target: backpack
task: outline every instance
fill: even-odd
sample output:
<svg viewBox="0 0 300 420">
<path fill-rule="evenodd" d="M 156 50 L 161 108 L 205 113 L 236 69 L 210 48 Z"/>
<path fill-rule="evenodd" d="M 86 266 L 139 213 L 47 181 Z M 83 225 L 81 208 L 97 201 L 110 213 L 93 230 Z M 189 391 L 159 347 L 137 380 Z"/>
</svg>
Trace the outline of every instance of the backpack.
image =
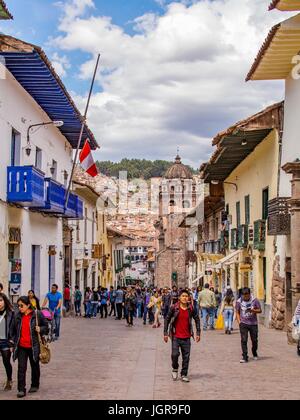
<svg viewBox="0 0 300 420">
<path fill-rule="evenodd" d="M 92 301 L 97 302 L 99 301 L 99 296 L 97 292 L 93 292 L 93 296 Z"/>
</svg>

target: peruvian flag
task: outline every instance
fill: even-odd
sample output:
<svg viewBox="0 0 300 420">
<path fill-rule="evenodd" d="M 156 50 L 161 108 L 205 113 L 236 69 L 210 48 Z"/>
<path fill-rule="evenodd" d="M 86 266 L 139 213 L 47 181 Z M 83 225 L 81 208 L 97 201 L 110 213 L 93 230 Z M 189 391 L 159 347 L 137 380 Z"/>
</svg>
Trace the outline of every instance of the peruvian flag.
<svg viewBox="0 0 300 420">
<path fill-rule="evenodd" d="M 81 152 L 79 157 L 82 168 L 87 172 L 90 176 L 95 177 L 98 175 L 98 170 L 93 158 L 92 153 L 92 151 L 88 140 L 86 140 L 85 144 Z"/>
</svg>

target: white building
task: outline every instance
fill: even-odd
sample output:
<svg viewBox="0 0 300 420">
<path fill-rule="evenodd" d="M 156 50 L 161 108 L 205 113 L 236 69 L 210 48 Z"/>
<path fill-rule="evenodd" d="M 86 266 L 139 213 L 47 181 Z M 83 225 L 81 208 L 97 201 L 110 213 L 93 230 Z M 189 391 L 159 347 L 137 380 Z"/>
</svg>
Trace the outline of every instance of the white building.
<svg viewBox="0 0 300 420">
<path fill-rule="evenodd" d="M 284 122 L 280 132 L 278 148 L 279 154 L 277 199 L 270 202 L 269 227 L 269 235 L 274 235 L 274 247 L 276 254 L 276 263 L 273 270 L 273 295 L 280 294 L 281 300 L 273 309 L 273 323 L 285 321 L 285 327 L 289 323 L 298 300 L 300 293 L 300 285 L 299 278 L 296 278 L 292 268 L 298 263 L 292 254 L 293 243 L 291 239 L 291 220 L 289 212 L 289 208 L 291 193 L 291 175 L 285 172 L 282 167 L 289 162 L 293 162 L 300 157 L 300 144 L 299 140 L 300 124 L 299 114 L 300 94 L 300 68 L 299 64 L 300 26 L 300 13 L 273 27 L 258 54 L 246 80 L 285 80 Z M 273 0 L 269 9 L 276 8 L 283 11 L 300 10 L 300 3 L 292 0 Z"/>
<path fill-rule="evenodd" d="M 78 285 L 81 291 L 87 287 L 94 288 L 99 286 L 99 259 L 94 258 L 95 247 L 98 235 L 97 230 L 97 201 L 99 197 L 98 193 L 91 187 L 78 181 L 73 181 L 73 191 L 83 200 L 83 220 L 73 221 L 68 224 L 72 226 L 73 234 L 72 261 L 72 270 L 71 285 Z"/>
<path fill-rule="evenodd" d="M 44 53 L 40 48 L 8 36 L 0 35 L 0 129 L 2 144 L 0 159 L 0 281 L 4 285 L 5 291 L 16 296 L 27 293 L 29 289 L 34 289 L 38 297 L 43 297 L 53 282 L 57 283 L 61 290 L 64 277 L 64 253 L 62 231 L 63 219 L 74 219 L 83 217 L 82 201 L 75 195 L 71 193 L 67 208 L 65 208 L 66 189 L 71 172 L 73 151 L 78 140 L 82 117 Z M 92 148 L 96 148 L 97 144 L 90 130 L 85 126 L 84 139 L 89 138 Z M 57 127 L 52 122 L 62 120 L 65 125 Z"/>
</svg>

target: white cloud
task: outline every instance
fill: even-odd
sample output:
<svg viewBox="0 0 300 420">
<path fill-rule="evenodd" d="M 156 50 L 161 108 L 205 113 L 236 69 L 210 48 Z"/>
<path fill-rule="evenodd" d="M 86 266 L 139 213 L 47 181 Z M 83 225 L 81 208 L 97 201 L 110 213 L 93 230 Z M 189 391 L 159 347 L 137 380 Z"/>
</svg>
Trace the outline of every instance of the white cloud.
<svg viewBox="0 0 300 420">
<path fill-rule="evenodd" d="M 56 52 L 51 56 L 52 64 L 54 68 L 60 77 L 64 77 L 67 75 L 67 71 L 71 66 L 71 65 L 66 55 L 62 56 L 58 56 L 60 55 Z"/>
<path fill-rule="evenodd" d="M 80 17 L 87 9 L 95 6 L 92 0 L 74 0 L 75 9 L 70 16 L 71 2 L 65 6 L 65 14 L 60 23 L 61 36 L 51 43 L 66 51 L 79 49 L 92 54 L 102 53 L 100 82 L 104 92 L 93 95 L 89 122 L 102 147 L 98 158 L 116 160 L 123 157 L 138 157 L 171 159 L 175 155 L 178 144 L 185 161 L 196 166 L 202 161 L 207 159 L 211 151 L 211 138 L 219 131 L 242 118 L 283 97 L 283 87 L 281 82 L 245 83 L 245 77 L 261 44 L 272 25 L 289 16 L 275 12 L 268 14 L 267 9 L 270 0 L 219 0 L 185 1 L 168 4 L 162 16 L 150 14 L 138 17 L 134 22 L 136 34 L 128 35 L 108 17 L 97 16 L 95 9 L 92 16 Z M 94 58 L 82 64 L 79 77 L 90 80 L 95 62 Z M 85 98 L 77 98 L 83 109 Z"/>
</svg>

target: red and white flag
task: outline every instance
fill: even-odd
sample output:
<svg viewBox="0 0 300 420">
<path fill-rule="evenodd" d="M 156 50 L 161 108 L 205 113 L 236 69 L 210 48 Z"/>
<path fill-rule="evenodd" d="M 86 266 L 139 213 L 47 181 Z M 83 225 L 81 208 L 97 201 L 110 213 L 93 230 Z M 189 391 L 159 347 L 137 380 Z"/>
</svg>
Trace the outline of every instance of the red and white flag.
<svg viewBox="0 0 300 420">
<path fill-rule="evenodd" d="M 79 157 L 82 168 L 87 172 L 90 176 L 95 177 L 98 175 L 98 170 L 93 158 L 92 153 L 92 151 L 89 143 L 87 139 Z"/>
</svg>

